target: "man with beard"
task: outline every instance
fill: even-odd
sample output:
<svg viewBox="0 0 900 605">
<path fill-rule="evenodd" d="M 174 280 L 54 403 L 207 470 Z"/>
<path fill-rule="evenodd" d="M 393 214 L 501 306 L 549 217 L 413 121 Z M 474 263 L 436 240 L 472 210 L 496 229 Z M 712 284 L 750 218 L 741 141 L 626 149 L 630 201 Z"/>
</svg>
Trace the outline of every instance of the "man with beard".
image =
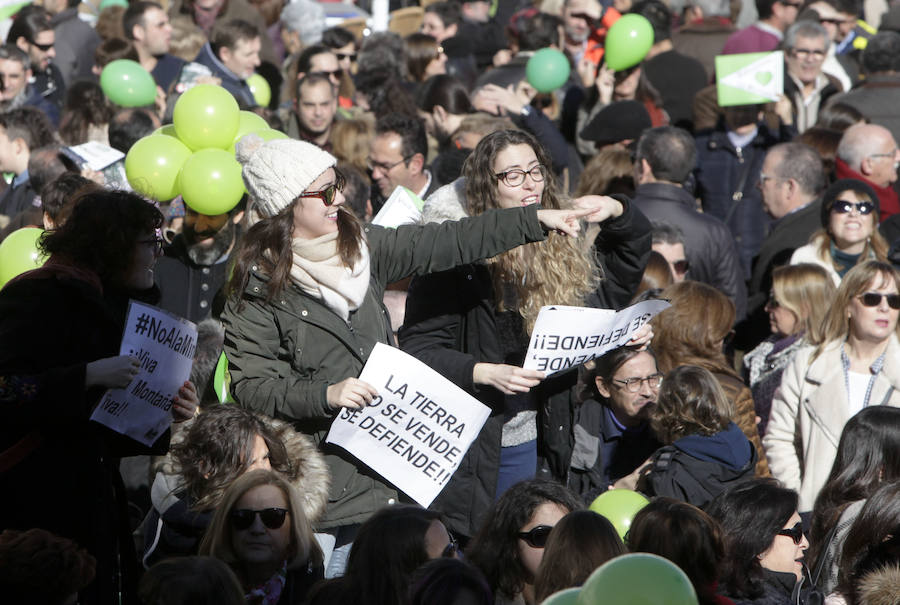
<svg viewBox="0 0 900 605">
<path fill-rule="evenodd" d="M 337 93 L 328 76 L 318 73 L 310 73 L 299 81 L 297 87 L 297 99 L 286 131 L 289 136 L 310 142 L 331 153 L 331 142 L 330 137 L 337 110 Z"/>
<path fill-rule="evenodd" d="M 6 42 L 15 45 L 28 55 L 32 76 L 28 79 L 35 91 L 61 111 L 65 97 L 65 84 L 59 68 L 51 62 L 55 56 L 55 33 L 48 13 L 42 6 L 30 5 L 21 9 L 14 19 L 7 35 Z"/>
<path fill-rule="evenodd" d="M 151 74 L 157 84 L 166 92 L 178 77 L 185 63 L 182 59 L 169 54 L 172 30 L 168 15 L 159 3 L 144 0 L 131 3 L 123 15 L 123 28 L 126 38 L 132 41 L 138 54 L 141 65 Z"/>
<path fill-rule="evenodd" d="M 238 224 L 243 216 L 243 199 L 234 210 L 218 215 L 206 215 L 198 213 L 186 205 L 182 232 L 175 237 L 171 244 L 164 248 L 163 255 L 157 262 L 154 272 L 162 296 L 159 307 L 197 323 L 218 313 L 213 308 L 220 300 L 220 292 L 228 277 L 229 262 L 239 235 Z"/>
</svg>

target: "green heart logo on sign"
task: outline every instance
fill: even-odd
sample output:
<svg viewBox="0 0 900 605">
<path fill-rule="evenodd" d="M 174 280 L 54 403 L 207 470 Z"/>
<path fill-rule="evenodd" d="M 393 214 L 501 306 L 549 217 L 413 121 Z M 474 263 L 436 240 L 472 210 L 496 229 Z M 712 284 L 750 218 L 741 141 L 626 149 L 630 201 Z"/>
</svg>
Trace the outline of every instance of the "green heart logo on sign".
<svg viewBox="0 0 900 605">
<path fill-rule="evenodd" d="M 768 85 L 771 80 L 772 80 L 773 76 L 771 72 L 765 71 L 767 72 L 758 72 L 755 74 L 755 78 L 759 84 L 764 86 Z"/>
</svg>

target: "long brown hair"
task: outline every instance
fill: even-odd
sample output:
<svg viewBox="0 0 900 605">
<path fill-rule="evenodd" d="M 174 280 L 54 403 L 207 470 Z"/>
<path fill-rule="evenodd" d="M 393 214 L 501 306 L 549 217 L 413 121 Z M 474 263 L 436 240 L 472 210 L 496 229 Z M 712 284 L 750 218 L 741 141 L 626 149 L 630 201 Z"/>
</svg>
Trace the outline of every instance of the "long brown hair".
<svg viewBox="0 0 900 605">
<path fill-rule="evenodd" d="M 294 207 L 302 198 L 298 198 L 273 217 L 263 218 L 249 229 L 239 244 L 236 253 L 232 276 L 228 284 L 227 292 L 229 297 L 240 298 L 247 285 L 251 268 L 255 266 L 269 278 L 266 296 L 268 302 L 273 301 L 288 284 L 293 261 L 292 248 Z M 353 213 L 341 205 L 338 209 L 338 251 L 344 265 L 351 268 L 361 257 L 361 246 L 364 245 L 361 224 Z M 335 170 L 336 176 L 340 178 L 339 173 Z"/>
<path fill-rule="evenodd" d="M 578 240 L 556 233 L 550 233 L 545 241 L 528 244 L 503 253 L 488 260 L 492 275 L 495 295 L 499 310 L 504 311 L 504 284 L 513 284 L 518 298 L 518 310 L 525 320 L 526 330 L 530 333 L 541 307 L 547 305 L 583 305 L 585 297 L 595 286 L 598 279 L 597 270 Z M 509 146 L 524 144 L 532 148 L 539 163 L 545 167 L 541 207 L 557 209 L 565 207 L 557 188 L 550 161 L 545 151 L 532 135 L 518 130 L 505 130 L 491 133 L 483 138 L 465 162 L 463 172 L 466 178 L 466 196 L 467 210 L 470 215 L 478 215 L 488 209 L 497 207 L 498 180 L 494 173 L 493 165 L 497 155 Z"/>
</svg>

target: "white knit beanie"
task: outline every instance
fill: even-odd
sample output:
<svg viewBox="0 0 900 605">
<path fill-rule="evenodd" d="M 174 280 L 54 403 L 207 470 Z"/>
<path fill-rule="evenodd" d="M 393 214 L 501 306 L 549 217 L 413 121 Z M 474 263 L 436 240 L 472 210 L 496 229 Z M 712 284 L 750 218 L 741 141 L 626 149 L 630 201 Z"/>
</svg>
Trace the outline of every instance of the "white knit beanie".
<svg viewBox="0 0 900 605">
<path fill-rule="evenodd" d="M 289 205 L 329 168 L 336 164 L 336 159 L 332 155 L 313 144 L 293 139 L 278 139 L 266 141 L 254 134 L 249 134 L 240 139 L 236 146 L 236 159 L 242 166 L 242 175 L 247 190 L 254 200 L 256 207 L 264 217 L 273 217 Z"/>
</svg>

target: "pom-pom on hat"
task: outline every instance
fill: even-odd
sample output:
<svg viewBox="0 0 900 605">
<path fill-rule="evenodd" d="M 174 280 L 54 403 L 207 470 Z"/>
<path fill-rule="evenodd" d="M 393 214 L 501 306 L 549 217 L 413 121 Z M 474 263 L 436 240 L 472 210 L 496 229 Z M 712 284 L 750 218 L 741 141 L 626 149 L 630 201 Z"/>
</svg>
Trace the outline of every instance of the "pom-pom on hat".
<svg viewBox="0 0 900 605">
<path fill-rule="evenodd" d="M 244 183 L 256 206 L 263 218 L 273 217 L 287 207 L 321 175 L 329 168 L 335 166 L 336 160 L 331 154 L 310 143 L 292 139 L 278 139 L 266 141 L 253 133 L 241 138 L 235 147 L 237 160 L 242 166 L 242 175 Z"/>
</svg>

